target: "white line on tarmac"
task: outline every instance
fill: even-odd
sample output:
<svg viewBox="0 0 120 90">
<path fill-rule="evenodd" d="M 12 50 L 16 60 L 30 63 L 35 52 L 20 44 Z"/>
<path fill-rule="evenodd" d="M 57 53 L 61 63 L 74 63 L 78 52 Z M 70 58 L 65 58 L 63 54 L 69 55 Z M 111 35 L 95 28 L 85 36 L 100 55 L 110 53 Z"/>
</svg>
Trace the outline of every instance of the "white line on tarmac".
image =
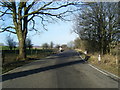
<svg viewBox="0 0 120 90">
<path fill-rule="evenodd" d="M 106 71 L 109 75 L 110 74 L 115 77 L 119 79 L 120 79 L 120 77 L 117 76 L 111 73 Z"/>
<path fill-rule="evenodd" d="M 108 74 L 102 71 L 95 67 L 90 64 L 87 64 L 90 66 L 100 72 L 108 76 Z"/>
<path fill-rule="evenodd" d="M 90 64 L 87 65 L 91 66 L 91 67 L 104 74 L 103 74 L 108 76 L 108 74 L 112 75 L 113 76 L 117 78 L 120 79 L 120 77 L 117 76 L 111 73 L 106 71 L 104 72 Z M 80 56 L 80 58 L 84 59 L 79 55 Z M 105 72 L 107 72 L 106 74 Z M 79 54 L 79 52 L 78 53 Z M 109 73 L 107 74 L 107 73 Z"/>
<path fill-rule="evenodd" d="M 108 74 L 102 71 L 95 67 L 90 64 L 87 64 L 90 66 L 103 74 L 108 76 Z M 81 56 L 80 57 L 83 59 Z"/>
<path fill-rule="evenodd" d="M 80 56 L 82 55 L 79 55 L 79 52 L 77 52 L 79 57 L 82 59 L 84 59 Z"/>
<path fill-rule="evenodd" d="M 104 75 L 110 76 L 108 75 L 109 74 L 119 79 L 120 79 L 120 77 L 117 76 L 111 73 L 106 71 L 104 72 L 90 64 L 87 65 L 91 66 L 91 67 L 104 74 Z M 105 72 L 107 72 L 106 74 Z M 107 73 L 109 73 L 107 74 Z"/>
</svg>

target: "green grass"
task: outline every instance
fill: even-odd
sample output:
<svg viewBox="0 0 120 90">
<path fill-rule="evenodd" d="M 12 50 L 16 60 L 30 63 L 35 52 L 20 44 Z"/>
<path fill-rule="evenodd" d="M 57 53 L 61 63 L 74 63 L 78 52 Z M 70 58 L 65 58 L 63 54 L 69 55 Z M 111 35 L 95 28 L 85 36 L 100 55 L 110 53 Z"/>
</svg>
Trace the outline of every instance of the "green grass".
<svg viewBox="0 0 120 90">
<path fill-rule="evenodd" d="M 9 50 L 9 47 L 7 46 L 0 46 L 0 50 Z"/>
<path fill-rule="evenodd" d="M 2 73 L 4 73 L 10 70 L 23 65 L 34 61 L 37 60 L 38 60 L 45 57 L 56 53 L 56 51 L 51 49 L 36 49 L 28 50 L 27 48 L 26 52 L 28 60 L 22 61 L 17 61 L 16 59 L 18 55 L 18 50 L 6 50 L 6 49 L 5 47 L 3 51 L 2 49 L 2 57 L 4 62 L 2 64 Z"/>
</svg>

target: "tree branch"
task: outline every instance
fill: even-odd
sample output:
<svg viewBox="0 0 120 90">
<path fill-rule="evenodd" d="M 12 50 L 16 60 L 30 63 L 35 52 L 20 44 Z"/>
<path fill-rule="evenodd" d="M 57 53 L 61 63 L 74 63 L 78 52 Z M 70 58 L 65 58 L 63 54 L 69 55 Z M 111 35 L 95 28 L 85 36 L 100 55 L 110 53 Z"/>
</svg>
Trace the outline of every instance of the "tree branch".
<svg viewBox="0 0 120 90">
<path fill-rule="evenodd" d="M 7 31 L 8 32 L 15 34 L 16 34 L 16 32 L 8 30 L 9 28 L 14 29 L 15 29 L 15 27 L 9 26 L 5 28 L 2 28 L 2 32 L 1 30 L 0 33 L 3 32 Z"/>
<path fill-rule="evenodd" d="M 66 7 L 70 5 L 77 5 L 74 3 L 67 3 L 69 4 L 62 5 L 58 7 L 54 8 L 42 8 L 39 10 L 57 10 L 61 8 Z"/>
<path fill-rule="evenodd" d="M 41 24 L 42 24 L 44 29 L 47 31 L 46 27 L 45 29 L 46 24 L 45 26 L 44 21 L 45 21 L 43 17 L 37 16 L 40 17 L 42 19 Z"/>
<path fill-rule="evenodd" d="M 36 0 L 35 0 L 27 7 L 26 11 L 27 9 L 29 11 L 33 5 L 34 5 Z"/>
<path fill-rule="evenodd" d="M 54 0 L 46 4 L 37 10 L 37 11 L 42 10 L 47 6 L 51 4 L 51 2 L 52 4 Z"/>
<path fill-rule="evenodd" d="M 60 6 L 55 8 L 46 8 L 46 9 L 44 8 L 52 3 L 53 2 L 48 2 L 50 3 L 46 4 L 42 7 L 37 10 L 27 14 L 27 15 L 22 16 L 21 18 L 23 18 L 30 15 L 39 14 L 44 14 L 54 16 L 58 16 L 53 14 L 47 13 L 42 12 L 44 10 L 57 10 L 63 7 L 66 7 L 70 5 L 77 5 L 74 3 L 70 3 L 63 5 Z M 41 10 L 41 13 L 40 11 Z"/>
<path fill-rule="evenodd" d="M 3 5 L 0 5 L 1 7 L 5 7 L 12 11 L 11 7 L 12 9 L 12 5 L 11 2 L 4 2 L 0 1 L 0 3 Z"/>
<path fill-rule="evenodd" d="M 0 13 L 2 13 L 0 16 L 1 17 L 5 15 L 6 14 L 11 14 L 12 16 L 12 13 L 8 13 L 6 12 L 10 9 L 8 9 L 4 11 L 0 11 Z"/>
<path fill-rule="evenodd" d="M 47 13 L 39 12 L 35 14 L 40 14 L 45 15 L 54 16 L 58 18 L 59 16 L 59 14 L 55 14 Z M 32 18 L 31 16 L 29 20 L 28 18 L 28 22 L 33 19 L 33 18 L 37 16 L 40 17 L 40 16 L 33 14 Z M 42 17 L 41 16 L 41 18 L 42 18 Z"/>
<path fill-rule="evenodd" d="M 37 31 L 37 29 L 35 29 L 35 21 L 32 17 L 31 21 L 32 19 L 33 25 L 30 31 L 34 30 Z"/>
<path fill-rule="evenodd" d="M 33 19 L 36 15 L 32 14 L 34 15 L 30 17 L 31 18 L 26 21 L 28 22 Z"/>
</svg>

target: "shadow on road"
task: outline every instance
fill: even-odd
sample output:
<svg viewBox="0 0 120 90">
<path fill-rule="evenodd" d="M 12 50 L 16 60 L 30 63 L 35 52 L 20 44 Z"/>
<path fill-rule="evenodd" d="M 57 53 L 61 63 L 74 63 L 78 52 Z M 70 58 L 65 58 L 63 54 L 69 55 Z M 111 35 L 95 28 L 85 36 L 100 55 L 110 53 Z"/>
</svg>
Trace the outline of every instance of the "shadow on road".
<svg viewBox="0 0 120 90">
<path fill-rule="evenodd" d="M 75 60 L 77 61 L 73 61 L 60 64 L 53 65 L 45 67 L 35 69 L 24 71 L 13 73 L 2 75 L 2 81 L 4 81 L 17 78 L 22 77 L 33 74 L 38 73 L 49 70 L 63 67 L 76 64 L 83 63 L 86 61 L 82 60 Z"/>
</svg>

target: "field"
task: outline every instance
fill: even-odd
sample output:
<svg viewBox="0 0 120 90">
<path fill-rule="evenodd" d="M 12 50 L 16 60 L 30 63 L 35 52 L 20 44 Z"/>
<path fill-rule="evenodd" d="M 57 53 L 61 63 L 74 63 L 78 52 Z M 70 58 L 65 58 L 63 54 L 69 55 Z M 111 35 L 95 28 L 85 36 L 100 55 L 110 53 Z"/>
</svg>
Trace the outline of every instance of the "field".
<svg viewBox="0 0 120 90">
<path fill-rule="evenodd" d="M 24 61 L 17 61 L 16 59 L 18 55 L 18 51 L 19 52 L 17 48 L 14 50 L 9 50 L 8 47 L 3 47 L 2 50 L 2 73 L 4 73 L 10 70 L 25 64 L 32 62 L 36 60 L 38 60 L 45 57 L 56 53 L 56 50 L 52 49 L 33 49 L 29 50 L 29 49 L 26 50 L 27 56 L 28 59 Z"/>
</svg>

